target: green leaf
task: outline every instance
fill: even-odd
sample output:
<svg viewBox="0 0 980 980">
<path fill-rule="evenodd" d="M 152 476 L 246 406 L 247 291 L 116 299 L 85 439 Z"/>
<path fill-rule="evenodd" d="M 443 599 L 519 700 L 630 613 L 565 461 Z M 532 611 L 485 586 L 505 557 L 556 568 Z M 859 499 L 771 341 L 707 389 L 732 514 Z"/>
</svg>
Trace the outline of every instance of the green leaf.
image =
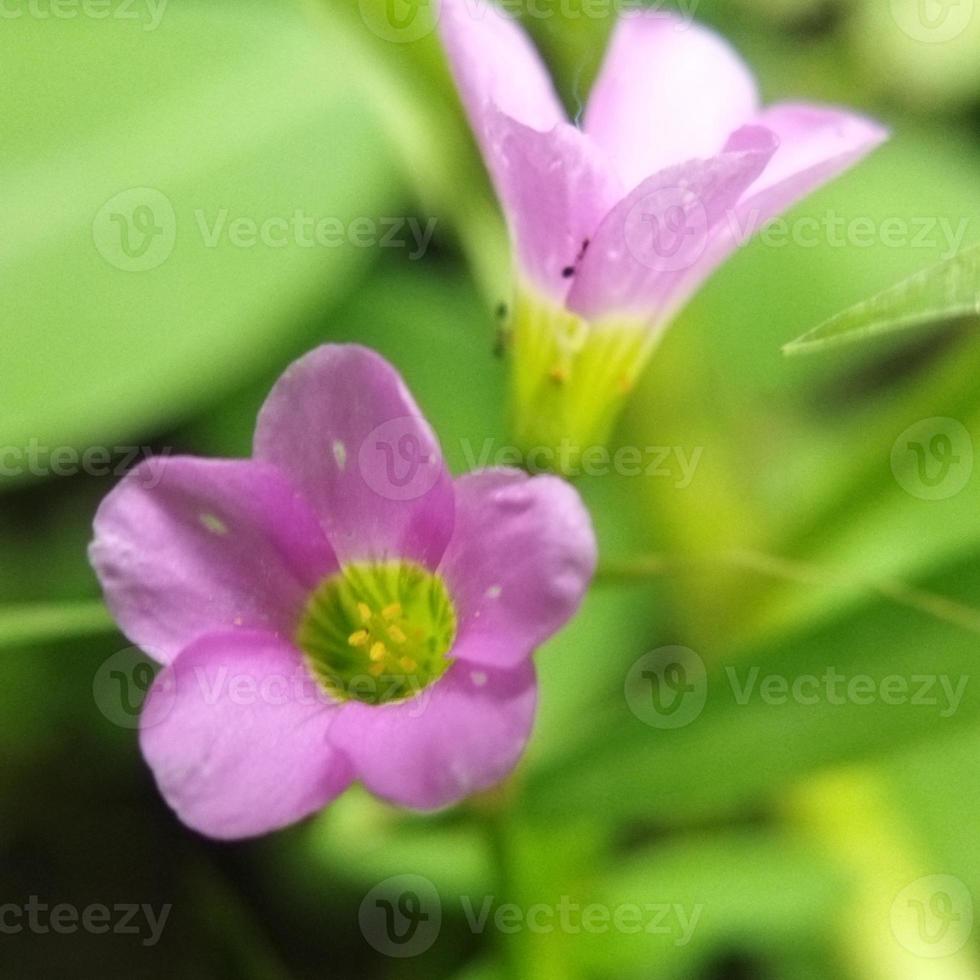
<svg viewBox="0 0 980 980">
<path fill-rule="evenodd" d="M 112 445 L 120 436 L 162 428 L 214 402 L 225 392 L 257 372 L 312 307 L 325 308 L 346 292 L 379 248 L 345 234 L 324 242 L 296 231 L 293 218 L 332 221 L 349 233 L 356 218 L 380 223 L 400 193 L 384 134 L 358 81 L 370 67 L 359 60 L 340 15 L 313 18 L 291 2 L 197 4 L 174 0 L 155 29 L 122 18 L 22 18 L 4 22 L 0 51 L 9 79 L 0 92 L 5 148 L 0 167 L 0 212 L 3 216 L 1 305 L 4 311 L 4 384 L 0 393 L 0 445 Z M 234 232 L 236 222 L 262 224 L 276 221 L 273 237 Z"/>
<path fill-rule="evenodd" d="M 619 684 L 590 710 L 589 740 L 531 775 L 526 800 L 534 813 L 554 819 L 573 807 L 601 813 L 606 820 L 647 818 L 673 825 L 686 820 L 714 819 L 767 803 L 804 777 L 824 767 L 882 756 L 900 746 L 926 740 L 980 720 L 980 693 L 967 683 L 954 702 L 919 704 L 913 696 L 922 686 L 915 678 L 932 677 L 931 697 L 943 697 L 938 677 L 947 676 L 956 690 L 980 671 L 976 655 L 978 623 L 967 618 L 966 597 L 980 593 L 980 566 L 972 554 L 923 583 L 910 604 L 895 601 L 902 595 L 882 596 L 825 620 L 739 650 L 719 648 L 696 651 L 708 666 L 700 710 L 697 702 L 677 727 L 655 724 L 642 712 L 634 714 L 624 691 L 631 658 L 638 658 L 643 648 L 625 652 L 609 646 L 597 651 L 610 668 L 620 663 Z M 873 687 L 873 697 L 839 694 L 858 675 Z M 768 677 L 791 690 L 802 677 L 801 696 L 764 694 Z M 899 677 L 905 695 L 884 697 L 886 678 Z M 940 597 L 947 597 L 955 614 L 947 615 Z M 845 681 L 823 681 L 829 670 Z"/>
<path fill-rule="evenodd" d="M 864 301 L 852 306 L 784 347 L 786 354 L 810 353 L 838 345 L 907 329 L 945 324 L 964 318 L 980 318 L 980 245 L 967 250 L 930 268 L 918 273 Z"/>
</svg>

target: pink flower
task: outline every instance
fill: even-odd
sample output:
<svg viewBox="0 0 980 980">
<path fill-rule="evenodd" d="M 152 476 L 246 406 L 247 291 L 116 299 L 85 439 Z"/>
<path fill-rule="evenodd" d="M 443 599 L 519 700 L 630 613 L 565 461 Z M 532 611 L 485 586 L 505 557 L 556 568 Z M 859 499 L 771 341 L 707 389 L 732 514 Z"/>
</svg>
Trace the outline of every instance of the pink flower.
<svg viewBox="0 0 980 980">
<path fill-rule="evenodd" d="M 855 163 L 887 137 L 878 123 L 836 108 L 787 102 L 761 109 L 753 75 L 726 42 L 712 32 L 663 13 L 642 10 L 621 16 L 586 108 L 581 129 L 569 123 L 542 62 L 518 25 L 488 0 L 441 0 L 441 35 L 463 101 L 507 219 L 516 261 L 516 287 L 511 329 L 514 410 L 518 437 L 526 448 L 570 438 L 581 445 L 604 440 L 620 406 L 673 315 L 725 258 L 766 222 Z"/>
<path fill-rule="evenodd" d="M 90 557 L 114 616 L 127 636 L 163 665 L 143 708 L 140 745 L 166 800 L 186 824 L 214 838 L 243 838 L 284 826 L 322 808 L 357 778 L 377 796 L 413 809 L 440 808 L 500 780 L 517 763 L 530 732 L 537 694 L 531 653 L 574 614 L 593 572 L 597 553 L 589 518 L 574 490 L 558 479 L 493 468 L 451 480 L 434 435 L 395 370 L 377 354 L 358 346 L 323 346 L 294 363 L 276 383 L 259 415 L 252 460 L 152 459 L 132 471 L 98 508 Z"/>
</svg>

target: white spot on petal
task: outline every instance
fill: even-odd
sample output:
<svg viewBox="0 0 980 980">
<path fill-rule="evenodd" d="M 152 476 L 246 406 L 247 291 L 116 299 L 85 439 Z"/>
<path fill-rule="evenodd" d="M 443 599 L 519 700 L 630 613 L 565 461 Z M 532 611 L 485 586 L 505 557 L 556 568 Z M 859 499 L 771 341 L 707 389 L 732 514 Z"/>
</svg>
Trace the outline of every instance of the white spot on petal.
<svg viewBox="0 0 980 980">
<path fill-rule="evenodd" d="M 487 682 L 488 678 L 486 673 L 481 671 L 473 671 L 471 674 L 471 679 L 473 684 L 478 687 L 484 686 Z"/>
<path fill-rule="evenodd" d="M 494 584 L 487 589 L 485 595 L 491 599 L 497 599 L 502 593 L 502 588 L 499 584 Z"/>
<path fill-rule="evenodd" d="M 338 467 L 342 471 L 346 469 L 347 455 L 347 450 L 345 444 L 339 440 L 334 440 L 332 444 L 332 451 Z"/>
</svg>

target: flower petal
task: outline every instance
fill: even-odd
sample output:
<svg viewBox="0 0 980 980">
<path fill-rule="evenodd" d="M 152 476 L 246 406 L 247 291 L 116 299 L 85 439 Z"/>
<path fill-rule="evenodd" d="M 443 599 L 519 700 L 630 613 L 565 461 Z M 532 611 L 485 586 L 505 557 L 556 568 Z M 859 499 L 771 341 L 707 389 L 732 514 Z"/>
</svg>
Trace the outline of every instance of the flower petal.
<svg viewBox="0 0 980 980">
<path fill-rule="evenodd" d="M 518 470 L 492 469 L 470 474 L 456 481 L 457 526 L 440 569 L 457 609 L 458 630 L 452 656 L 508 669 L 521 663 L 575 613 L 596 570 L 597 550 L 591 520 L 577 492 L 567 483 L 553 476 L 529 477 Z"/>
<path fill-rule="evenodd" d="M 323 345 L 292 364 L 276 383 L 261 410 L 255 435 L 255 457 L 282 468 L 313 506 L 341 563 L 353 560 L 414 559 L 432 568 L 437 564 L 451 535 L 453 523 L 453 488 L 435 436 L 395 369 L 377 353 L 356 345 Z"/>
<path fill-rule="evenodd" d="M 237 839 L 265 833 L 298 821 L 326 805 L 350 784 L 352 776 L 347 760 L 328 743 L 327 731 L 337 712 L 306 669 L 297 652 L 269 633 L 245 631 L 210 634 L 192 643 L 156 679 L 143 710 L 140 738 L 141 748 L 164 798 L 185 824 L 214 839 Z"/>
<path fill-rule="evenodd" d="M 542 133 L 492 109 L 488 110 L 487 155 L 497 192 L 506 217 L 520 273 L 544 295 L 561 303 L 567 292 L 574 267 L 599 223 L 621 196 L 623 191 L 586 135 L 566 122 Z"/>
<path fill-rule="evenodd" d="M 346 753 L 357 776 L 373 794 L 400 805 L 426 810 L 444 807 L 498 782 L 514 767 L 524 749 L 533 723 L 537 695 L 535 674 L 529 661 L 514 671 L 502 671 L 457 661 L 438 682 L 412 700 L 375 707 L 352 701 L 342 706 L 329 736 L 332 743 Z"/>
<path fill-rule="evenodd" d="M 474 2 L 470 0 L 441 0 L 439 21 L 441 38 L 463 103 L 478 141 L 484 143 L 487 107 L 495 107 L 518 122 L 538 130 L 549 130 L 566 118 L 547 69 L 528 36 L 515 20 L 493 2 Z"/>
<path fill-rule="evenodd" d="M 208 632 L 240 626 L 292 635 L 310 589 L 322 578 L 336 570 L 337 562 L 313 512 L 279 471 L 270 466 L 249 461 L 160 456 L 147 461 L 129 473 L 101 503 L 94 522 L 95 536 L 89 550 L 90 560 L 100 580 L 111 612 L 128 638 L 161 662 L 170 662 L 190 641 Z"/>
<path fill-rule="evenodd" d="M 721 151 L 730 133 L 750 120 L 758 108 L 758 95 L 752 73 L 726 41 L 713 32 L 669 14 L 652 11 L 624 13 L 615 27 L 601 71 L 590 95 L 583 128 L 604 151 L 628 190 L 658 171 L 693 158 L 713 156 Z"/>
<path fill-rule="evenodd" d="M 757 116 L 757 123 L 776 134 L 779 147 L 761 175 L 748 189 L 702 254 L 677 285 L 672 300 L 674 308 L 685 301 L 729 255 L 746 242 L 766 223 L 854 165 L 888 138 L 888 130 L 872 120 L 843 110 L 823 106 L 786 103 L 769 107 Z"/>
<path fill-rule="evenodd" d="M 762 127 L 744 127 L 732 134 L 722 154 L 708 159 L 690 161 L 664 170 L 642 182 L 602 222 L 577 272 L 567 300 L 569 307 L 590 321 L 618 317 L 661 321 L 670 307 L 677 284 L 697 264 L 747 188 L 756 180 L 777 148 L 776 136 Z"/>
<path fill-rule="evenodd" d="M 851 167 L 888 138 L 888 130 L 873 120 L 838 108 L 811 104 L 782 103 L 768 107 L 754 120 L 755 124 L 766 128 L 775 133 L 779 140 L 779 147 L 763 173 L 750 189 L 746 199 L 760 198 L 759 203 L 770 202 L 766 209 L 771 217 Z"/>
</svg>

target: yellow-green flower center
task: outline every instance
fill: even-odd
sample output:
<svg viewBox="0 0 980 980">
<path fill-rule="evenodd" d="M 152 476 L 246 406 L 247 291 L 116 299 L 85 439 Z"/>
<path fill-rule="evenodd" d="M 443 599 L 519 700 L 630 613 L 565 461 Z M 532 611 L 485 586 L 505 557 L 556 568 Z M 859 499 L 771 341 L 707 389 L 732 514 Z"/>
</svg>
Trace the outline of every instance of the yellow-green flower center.
<svg viewBox="0 0 980 980">
<path fill-rule="evenodd" d="M 377 563 L 352 563 L 323 581 L 312 594 L 295 637 L 315 677 L 331 695 L 341 700 L 356 700 L 375 705 L 412 698 L 440 678 L 453 661 L 447 656 L 456 634 L 456 613 L 442 578 L 414 563 L 401 560 Z"/>
</svg>

